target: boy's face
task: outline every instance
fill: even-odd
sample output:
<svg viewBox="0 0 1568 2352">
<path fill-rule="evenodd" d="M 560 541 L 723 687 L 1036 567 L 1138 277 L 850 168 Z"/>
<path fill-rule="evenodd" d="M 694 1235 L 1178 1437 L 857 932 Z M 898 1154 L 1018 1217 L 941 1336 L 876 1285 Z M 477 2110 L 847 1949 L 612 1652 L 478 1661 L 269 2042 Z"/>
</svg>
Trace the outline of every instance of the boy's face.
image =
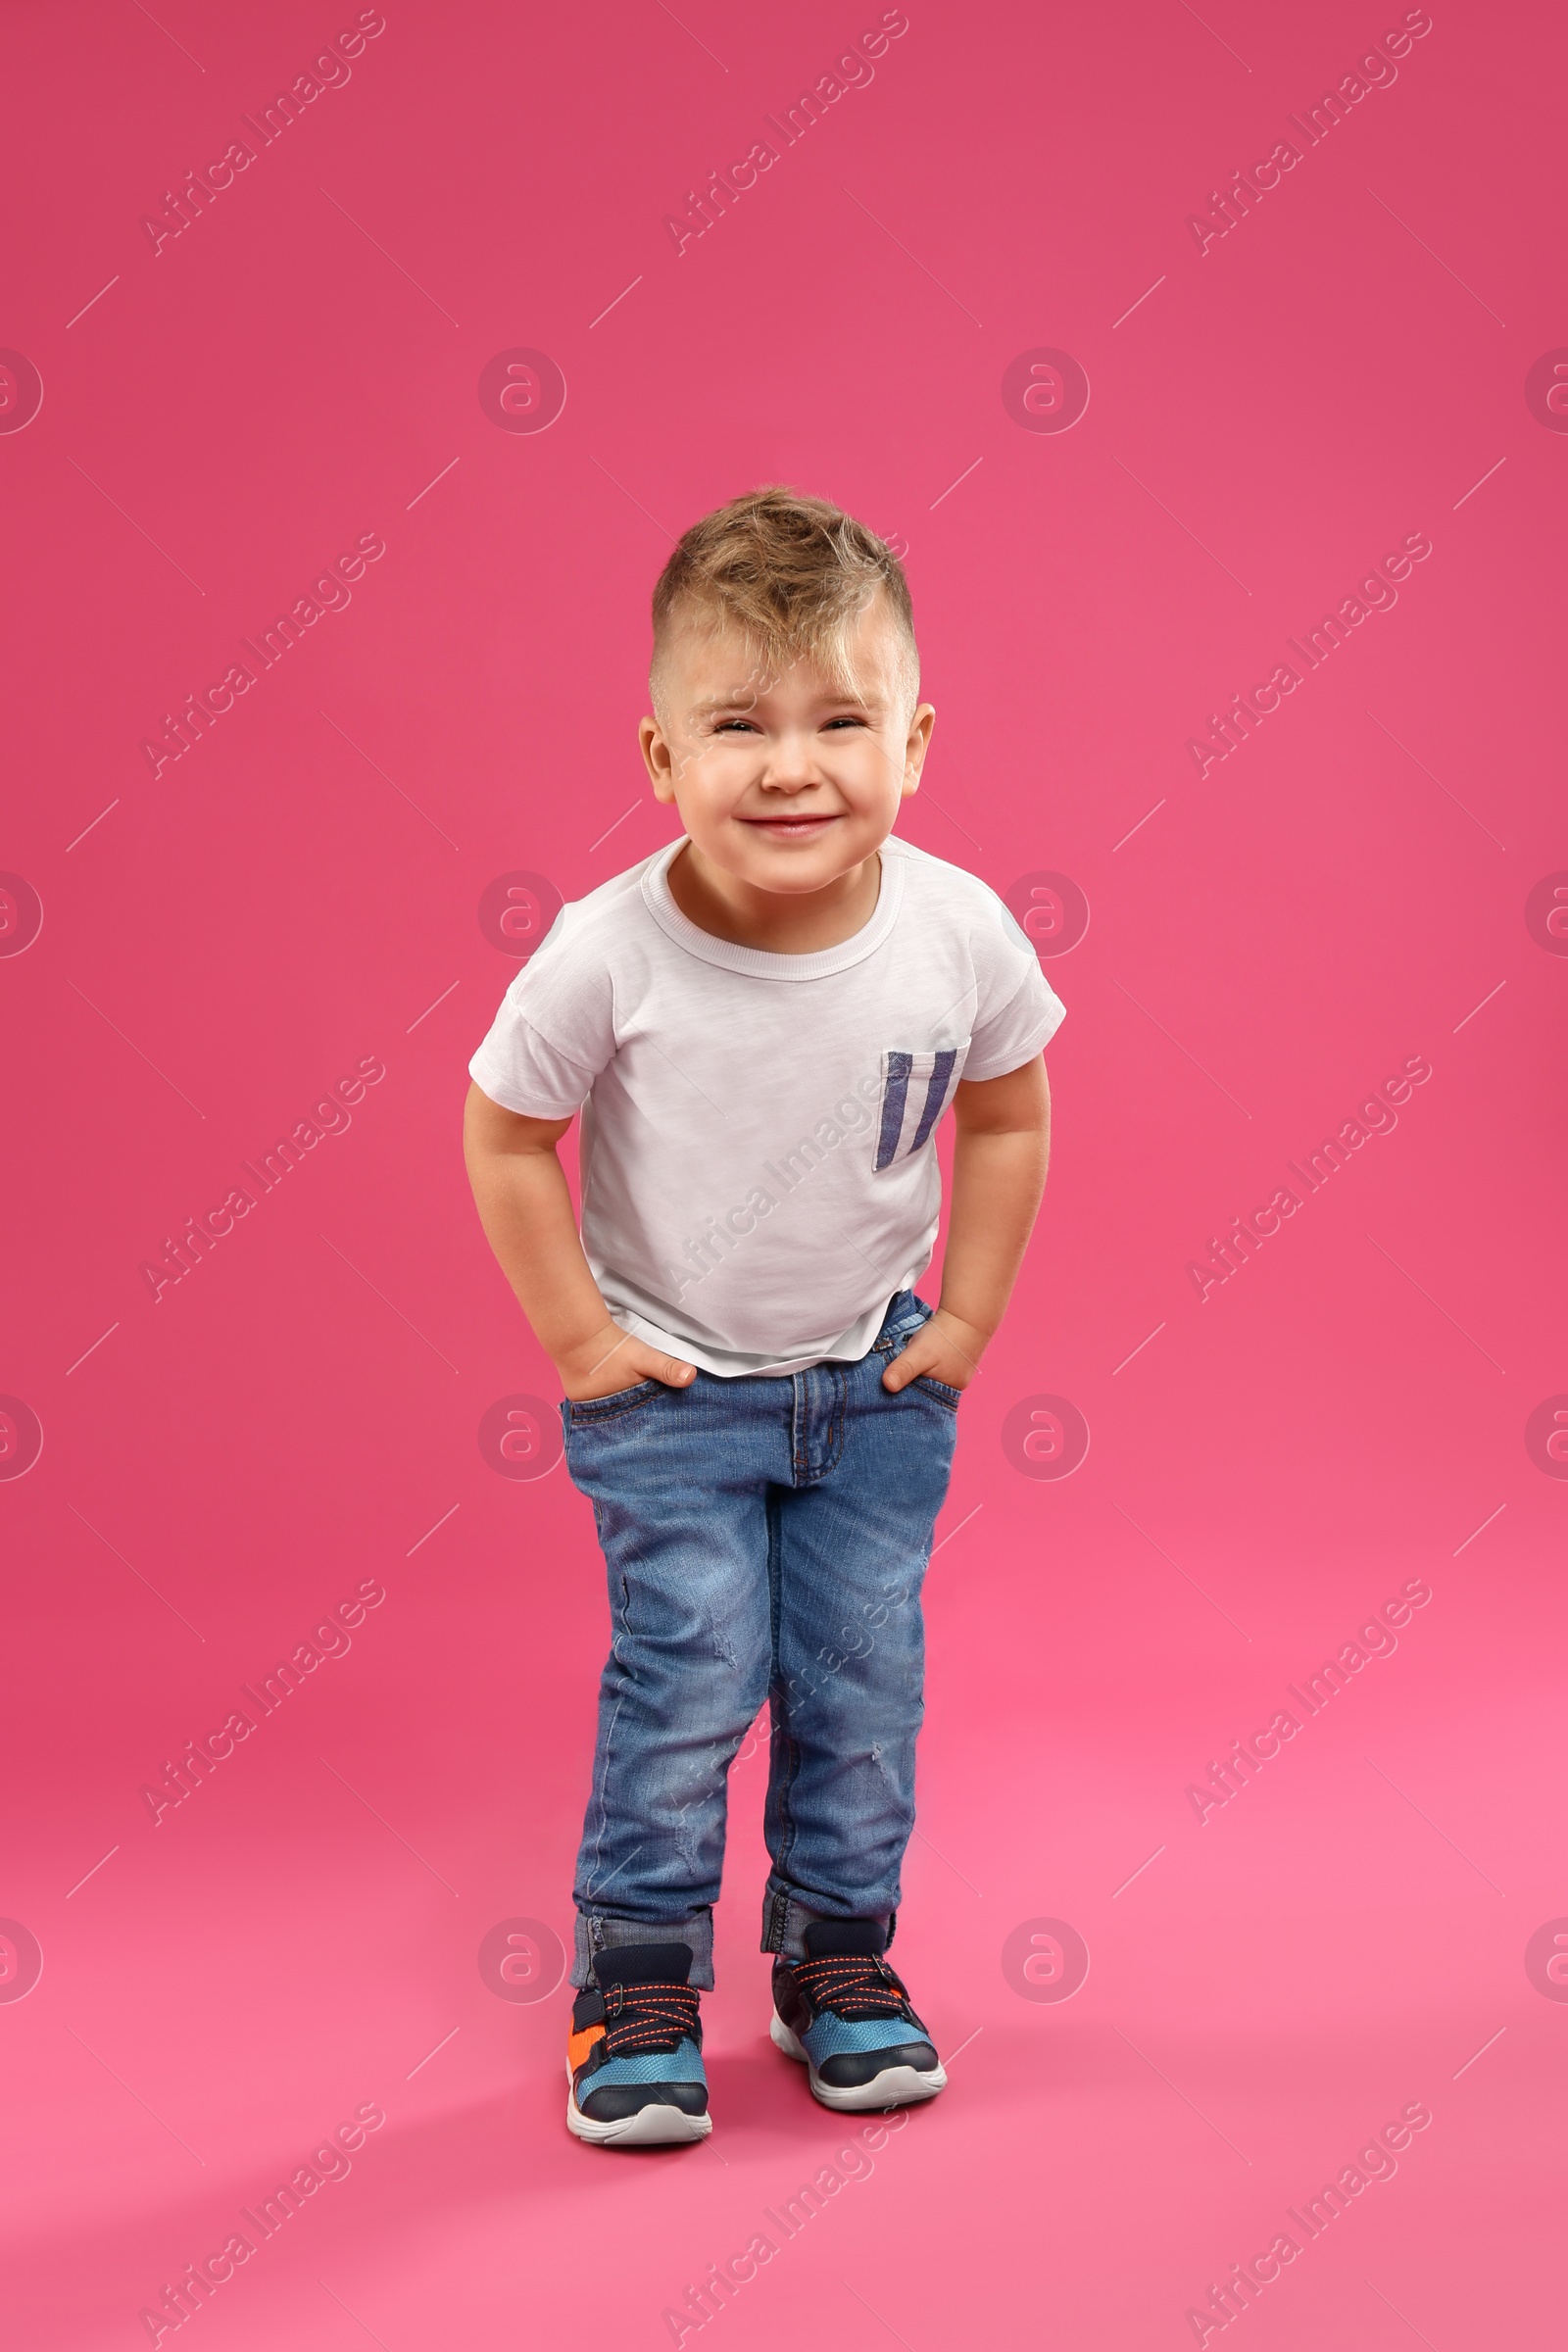
<svg viewBox="0 0 1568 2352">
<path fill-rule="evenodd" d="M 760 674 L 740 634 L 695 620 L 675 626 L 661 662 L 662 716 L 641 721 L 642 749 L 658 799 L 677 806 L 686 833 L 701 855 L 735 880 L 765 892 L 794 895 L 822 890 L 871 857 L 893 828 L 901 800 L 916 790 L 935 713 L 928 704 L 909 711 L 901 635 L 879 593 L 846 634 L 844 650 L 856 689 L 847 693 L 802 658 L 775 674 Z"/>
</svg>

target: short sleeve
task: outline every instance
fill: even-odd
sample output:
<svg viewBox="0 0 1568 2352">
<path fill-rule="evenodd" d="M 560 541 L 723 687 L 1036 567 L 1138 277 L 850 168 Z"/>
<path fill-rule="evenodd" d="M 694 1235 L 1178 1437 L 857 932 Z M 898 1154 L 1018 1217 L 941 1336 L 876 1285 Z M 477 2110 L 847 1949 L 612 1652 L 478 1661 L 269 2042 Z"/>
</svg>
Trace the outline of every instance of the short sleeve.
<svg viewBox="0 0 1568 2352">
<path fill-rule="evenodd" d="M 970 1047 L 962 1074 L 966 1081 L 983 1081 L 1013 1072 L 1041 1053 L 1065 1016 L 1065 1007 L 1046 980 L 1033 946 L 1001 900 L 993 900 L 995 931 L 982 953 L 979 997 Z"/>
<path fill-rule="evenodd" d="M 586 969 L 561 917 L 554 932 L 508 989 L 489 1031 L 468 1064 L 469 1076 L 495 1103 L 519 1115 L 549 1120 L 570 1118 L 614 1052 L 612 991 L 605 967 Z"/>
</svg>

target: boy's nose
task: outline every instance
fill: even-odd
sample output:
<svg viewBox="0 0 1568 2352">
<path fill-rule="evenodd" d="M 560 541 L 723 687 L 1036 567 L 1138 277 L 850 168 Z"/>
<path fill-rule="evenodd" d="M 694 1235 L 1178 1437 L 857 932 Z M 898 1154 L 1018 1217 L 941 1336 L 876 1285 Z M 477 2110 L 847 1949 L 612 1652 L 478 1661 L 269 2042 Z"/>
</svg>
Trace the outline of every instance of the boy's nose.
<svg viewBox="0 0 1568 2352">
<path fill-rule="evenodd" d="M 760 780 L 764 788 L 792 792 L 804 789 L 821 780 L 810 738 L 803 736 L 786 735 L 776 740 L 764 766 Z"/>
</svg>

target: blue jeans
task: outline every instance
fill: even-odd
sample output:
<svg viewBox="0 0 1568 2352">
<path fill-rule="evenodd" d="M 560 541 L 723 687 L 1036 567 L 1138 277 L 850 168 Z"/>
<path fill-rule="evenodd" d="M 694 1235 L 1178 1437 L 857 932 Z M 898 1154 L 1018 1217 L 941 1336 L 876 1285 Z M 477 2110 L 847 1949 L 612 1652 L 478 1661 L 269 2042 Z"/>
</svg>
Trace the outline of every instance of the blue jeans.
<svg viewBox="0 0 1568 2352">
<path fill-rule="evenodd" d="M 958 1392 L 924 1376 L 890 1395 L 880 1376 L 933 1310 L 907 1291 L 895 1297 L 874 1346 L 859 1362 L 821 1365 L 794 1375 L 721 1378 L 700 1371 L 684 1391 L 649 1381 L 603 1398 L 562 1404 L 568 1474 L 591 1502 L 608 1568 L 613 1640 L 602 1681 L 593 1782 L 573 1890 L 578 1916 L 572 1983 L 585 1983 L 598 1949 L 628 1942 L 684 1940 L 693 1947 L 693 1984 L 711 1987 L 711 1908 L 720 1893 L 728 1767 L 765 1696 L 770 1701 L 771 1742 L 764 1832 L 772 1863 L 763 1904 L 762 1948 L 804 1958 L 804 1929 L 816 1918 L 879 1918 L 891 1934 L 901 1896 L 899 1871 L 913 1823 L 914 1747 L 923 1712 L 921 1585 L 956 1446 Z"/>
</svg>

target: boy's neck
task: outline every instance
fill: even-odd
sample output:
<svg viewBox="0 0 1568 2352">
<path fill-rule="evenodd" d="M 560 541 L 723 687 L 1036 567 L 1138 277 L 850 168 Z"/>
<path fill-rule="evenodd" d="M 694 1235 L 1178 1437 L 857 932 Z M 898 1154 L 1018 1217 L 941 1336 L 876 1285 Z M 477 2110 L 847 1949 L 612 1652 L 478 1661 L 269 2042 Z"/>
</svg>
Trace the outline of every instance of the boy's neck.
<svg viewBox="0 0 1568 2352">
<path fill-rule="evenodd" d="M 717 866 L 688 840 L 666 869 L 666 882 L 677 908 L 696 927 L 730 944 L 782 955 L 819 953 L 844 943 L 864 927 L 875 911 L 881 885 L 881 860 L 876 853 L 820 890 L 801 894 L 768 892 L 742 881 Z"/>
</svg>

